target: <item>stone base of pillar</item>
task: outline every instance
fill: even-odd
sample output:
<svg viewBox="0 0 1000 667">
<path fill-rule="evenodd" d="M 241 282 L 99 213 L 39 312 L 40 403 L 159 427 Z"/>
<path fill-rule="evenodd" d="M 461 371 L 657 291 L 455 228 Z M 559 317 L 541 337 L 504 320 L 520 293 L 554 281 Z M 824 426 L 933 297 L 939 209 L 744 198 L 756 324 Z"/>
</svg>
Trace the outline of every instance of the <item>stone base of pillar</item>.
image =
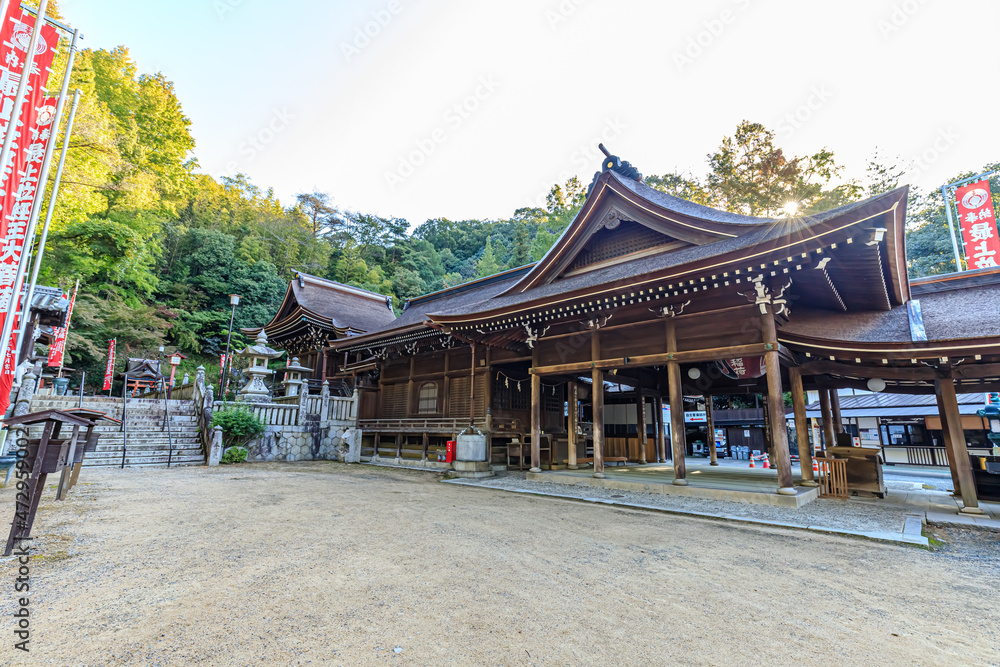
<svg viewBox="0 0 1000 667">
<path fill-rule="evenodd" d="M 567 469 L 574 470 L 576 470 L 580 468 L 580 466 L 575 464 L 568 464 L 567 467 Z"/>
<path fill-rule="evenodd" d="M 721 465 L 717 462 L 710 462 L 710 465 L 713 466 L 718 466 Z"/>
<path fill-rule="evenodd" d="M 801 483 L 802 486 L 807 487 L 818 487 L 819 485 L 818 481 L 812 480 L 803 480 Z"/>
<path fill-rule="evenodd" d="M 541 468 L 535 467 L 533 467 L 529 469 L 529 472 L 534 473 L 538 473 L 542 472 Z"/>
<path fill-rule="evenodd" d="M 495 474 L 489 463 L 484 461 L 478 462 L 454 461 L 454 467 L 453 476 L 463 478 L 481 478 L 493 476 Z"/>
<path fill-rule="evenodd" d="M 797 494 L 796 490 L 792 487 L 782 487 L 776 490 L 779 495 L 786 495 L 793 496 Z"/>
<path fill-rule="evenodd" d="M 980 515 L 984 513 L 984 512 L 981 508 L 977 507 L 963 507 L 959 512 L 967 514 Z"/>
<path fill-rule="evenodd" d="M 605 474 L 602 472 L 600 473 L 595 473 L 594 472 L 593 477 L 599 479 L 603 479 L 605 478 Z"/>
<path fill-rule="evenodd" d="M 672 482 L 673 485 L 682 486 L 686 486 L 690 483 L 685 479 L 674 479 Z"/>
</svg>

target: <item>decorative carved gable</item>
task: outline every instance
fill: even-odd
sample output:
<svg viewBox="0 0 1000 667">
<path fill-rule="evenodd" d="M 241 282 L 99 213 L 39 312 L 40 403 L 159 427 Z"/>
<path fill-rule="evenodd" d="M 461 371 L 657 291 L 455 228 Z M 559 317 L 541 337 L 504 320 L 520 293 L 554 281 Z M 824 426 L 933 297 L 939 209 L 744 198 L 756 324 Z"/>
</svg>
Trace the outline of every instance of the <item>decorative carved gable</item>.
<svg viewBox="0 0 1000 667">
<path fill-rule="evenodd" d="M 566 276 L 602 267 L 613 261 L 621 262 L 640 257 L 674 250 L 691 245 L 631 220 L 623 220 L 615 214 L 609 214 L 602 227 L 591 236 L 569 264 L 562 275 Z"/>
</svg>

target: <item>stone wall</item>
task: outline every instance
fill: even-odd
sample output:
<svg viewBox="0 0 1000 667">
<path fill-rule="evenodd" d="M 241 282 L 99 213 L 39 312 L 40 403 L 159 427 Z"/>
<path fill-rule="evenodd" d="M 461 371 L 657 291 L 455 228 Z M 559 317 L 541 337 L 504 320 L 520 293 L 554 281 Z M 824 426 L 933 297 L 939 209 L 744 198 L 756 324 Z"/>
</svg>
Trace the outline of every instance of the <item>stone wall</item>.
<svg viewBox="0 0 1000 667">
<path fill-rule="evenodd" d="M 262 436 L 250 442 L 248 446 L 248 462 L 273 461 L 330 460 L 347 461 L 352 442 L 360 442 L 360 432 L 350 424 L 322 425 L 318 421 L 299 426 L 268 426 Z"/>
</svg>

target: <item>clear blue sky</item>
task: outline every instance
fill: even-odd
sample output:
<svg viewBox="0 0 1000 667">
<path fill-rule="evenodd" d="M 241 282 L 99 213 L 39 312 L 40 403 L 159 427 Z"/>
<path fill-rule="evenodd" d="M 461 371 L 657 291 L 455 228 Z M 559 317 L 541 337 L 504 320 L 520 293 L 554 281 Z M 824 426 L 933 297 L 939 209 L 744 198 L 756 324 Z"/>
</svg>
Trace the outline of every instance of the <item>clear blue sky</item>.
<svg viewBox="0 0 1000 667">
<path fill-rule="evenodd" d="M 699 2 L 640 0 L 506 0 L 502 2 L 415 0 L 265 2 L 258 0 L 60 0 L 65 20 L 84 30 L 86 47 L 103 48 L 126 44 L 143 72 L 161 71 L 174 82 L 197 143 L 195 154 L 205 172 L 218 176 L 242 171 L 289 203 L 297 191 L 325 190 L 343 207 L 403 217 L 415 224 L 435 215 L 455 219 L 509 216 L 517 207 L 540 203 L 550 184 L 574 174 L 588 182 L 600 163 L 595 147 L 599 140 L 647 175 L 676 169 L 703 175 L 706 154 L 743 119 L 758 121 L 778 131 L 778 144 L 794 155 L 830 147 L 851 176 L 860 176 L 875 147 L 914 166 L 906 180 L 923 187 L 937 186 L 949 175 L 1000 159 L 1000 136 L 992 126 L 999 97 L 992 76 L 1000 3 L 983 0 L 843 0 L 823 3 L 786 0 L 726 0 Z"/>
</svg>

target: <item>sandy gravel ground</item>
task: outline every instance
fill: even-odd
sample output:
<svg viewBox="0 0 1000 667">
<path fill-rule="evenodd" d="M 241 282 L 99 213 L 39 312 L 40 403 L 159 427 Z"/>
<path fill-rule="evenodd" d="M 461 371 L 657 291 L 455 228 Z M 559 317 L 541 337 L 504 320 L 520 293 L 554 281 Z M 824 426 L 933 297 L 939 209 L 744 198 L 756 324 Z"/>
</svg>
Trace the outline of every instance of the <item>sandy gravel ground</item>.
<svg viewBox="0 0 1000 667">
<path fill-rule="evenodd" d="M 0 663 L 69 665 L 306 664 L 657 665 L 662 664 L 767 665 L 771 664 L 1000 665 L 1000 636 L 997 629 L 1000 556 L 996 535 L 962 531 L 942 535 L 949 543 L 936 552 L 841 537 L 704 520 L 437 483 L 435 474 L 325 463 L 145 470 L 86 470 L 71 500 L 57 504 L 48 492 L 35 527 L 38 551 L 31 564 L 32 652 L 26 657 L 12 649 L 13 563 L 0 563 L 0 608 L 6 627 L 0 631 Z M 13 486 L 0 490 L 0 507 L 13 507 Z"/>
<path fill-rule="evenodd" d="M 462 483 L 507 490 L 528 490 L 534 492 L 618 501 L 623 504 L 635 504 L 679 511 L 708 513 L 719 515 L 857 531 L 901 533 L 906 514 L 918 510 L 897 505 L 891 505 L 872 498 L 853 498 L 846 501 L 834 499 L 817 499 L 800 508 L 794 508 L 655 493 L 541 482 L 528 482 L 524 472 L 510 471 L 506 475 L 473 480 L 462 480 Z"/>
</svg>

